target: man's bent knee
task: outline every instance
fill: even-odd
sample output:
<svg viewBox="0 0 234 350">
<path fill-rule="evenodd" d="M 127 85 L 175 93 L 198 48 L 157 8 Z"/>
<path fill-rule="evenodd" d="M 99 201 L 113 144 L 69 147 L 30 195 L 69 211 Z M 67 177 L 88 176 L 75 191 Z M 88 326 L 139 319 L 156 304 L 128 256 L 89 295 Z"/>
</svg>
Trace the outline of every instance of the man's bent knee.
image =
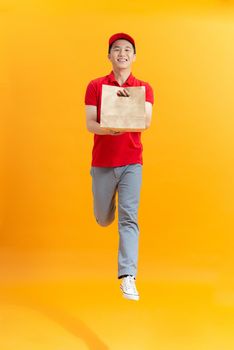
<svg viewBox="0 0 234 350">
<path fill-rule="evenodd" d="M 100 226 L 105 227 L 109 226 L 114 221 L 114 217 L 111 219 L 109 219 L 109 218 L 105 220 L 101 220 L 97 218 L 96 219 L 97 222 Z"/>
</svg>

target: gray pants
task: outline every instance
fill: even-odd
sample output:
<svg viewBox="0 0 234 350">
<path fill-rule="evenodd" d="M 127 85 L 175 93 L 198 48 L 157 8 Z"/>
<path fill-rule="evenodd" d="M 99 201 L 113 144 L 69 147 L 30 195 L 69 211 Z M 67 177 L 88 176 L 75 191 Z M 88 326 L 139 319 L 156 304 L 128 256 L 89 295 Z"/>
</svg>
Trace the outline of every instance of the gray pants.
<svg viewBox="0 0 234 350">
<path fill-rule="evenodd" d="M 138 211 L 140 195 L 140 191 L 142 180 L 142 164 L 131 164 L 126 166 L 114 167 L 91 167 L 90 173 L 92 177 L 92 186 L 94 213 L 96 220 L 101 226 L 107 226 L 112 223 L 115 218 L 116 202 L 116 193 L 118 190 L 118 222 L 119 238 L 118 261 L 118 279 L 123 275 L 132 275 L 136 277 L 137 270 L 138 256 L 139 227 L 138 224 Z"/>
</svg>

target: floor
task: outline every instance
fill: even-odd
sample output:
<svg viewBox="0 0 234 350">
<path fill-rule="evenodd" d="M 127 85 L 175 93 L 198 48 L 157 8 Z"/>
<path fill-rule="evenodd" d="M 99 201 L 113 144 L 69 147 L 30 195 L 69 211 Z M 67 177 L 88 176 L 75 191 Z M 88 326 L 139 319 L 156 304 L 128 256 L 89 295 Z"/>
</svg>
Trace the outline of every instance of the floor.
<svg viewBox="0 0 234 350">
<path fill-rule="evenodd" d="M 77 267 L 74 252 L 43 252 L 18 254 L 12 258 L 6 250 L 1 254 L 0 311 L 0 349 L 5 350 L 83 350 L 87 349 L 98 350 L 110 349 L 115 350 L 129 349 L 164 350 L 232 350 L 234 346 L 234 293 L 227 282 L 230 271 L 226 273 L 226 277 L 221 280 L 217 278 L 217 271 L 192 269 L 181 266 L 165 265 L 161 264 L 156 270 L 144 274 L 144 268 L 141 269 L 141 276 L 137 280 L 137 286 L 140 293 L 140 301 L 128 301 L 122 297 L 119 287 L 119 280 L 113 276 L 110 255 L 110 268 L 102 270 L 98 264 L 92 271 L 88 268 L 81 273 Z M 34 255 L 34 265 L 30 267 L 30 260 Z M 85 254 L 79 259 L 85 261 Z"/>
</svg>

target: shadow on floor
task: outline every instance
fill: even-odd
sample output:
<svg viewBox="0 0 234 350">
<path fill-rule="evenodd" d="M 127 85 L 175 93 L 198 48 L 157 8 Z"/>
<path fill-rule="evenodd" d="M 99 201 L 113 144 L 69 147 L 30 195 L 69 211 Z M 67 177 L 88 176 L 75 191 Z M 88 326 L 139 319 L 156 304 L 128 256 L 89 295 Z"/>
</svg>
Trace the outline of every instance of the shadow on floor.
<svg viewBox="0 0 234 350">
<path fill-rule="evenodd" d="M 27 308 L 41 313 L 51 320 L 55 322 L 74 335 L 83 341 L 89 350 L 108 350 L 109 348 L 91 328 L 81 320 L 76 317 L 69 314 L 65 311 L 60 309 L 56 306 L 50 305 L 46 305 L 41 302 L 37 300 L 33 300 L 27 299 L 19 295 L 16 298 L 15 294 L 12 298 L 9 292 L 8 295 L 1 295 L 1 304 L 7 305 L 16 305 L 22 307 L 27 307 Z"/>
</svg>

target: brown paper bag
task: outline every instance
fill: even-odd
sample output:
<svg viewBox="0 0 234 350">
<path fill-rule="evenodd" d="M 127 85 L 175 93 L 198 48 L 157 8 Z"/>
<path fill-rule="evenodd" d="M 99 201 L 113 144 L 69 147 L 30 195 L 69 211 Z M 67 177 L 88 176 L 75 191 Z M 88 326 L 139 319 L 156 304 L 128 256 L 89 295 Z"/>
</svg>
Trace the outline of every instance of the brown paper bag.
<svg viewBox="0 0 234 350">
<path fill-rule="evenodd" d="M 101 113 L 100 122 L 100 127 L 117 131 L 141 131 L 145 129 L 145 86 L 129 87 L 124 87 L 112 86 L 103 84 L 102 87 Z M 117 95 L 117 91 L 123 89 L 127 90 L 130 96 L 128 97 L 121 97 Z"/>
</svg>

